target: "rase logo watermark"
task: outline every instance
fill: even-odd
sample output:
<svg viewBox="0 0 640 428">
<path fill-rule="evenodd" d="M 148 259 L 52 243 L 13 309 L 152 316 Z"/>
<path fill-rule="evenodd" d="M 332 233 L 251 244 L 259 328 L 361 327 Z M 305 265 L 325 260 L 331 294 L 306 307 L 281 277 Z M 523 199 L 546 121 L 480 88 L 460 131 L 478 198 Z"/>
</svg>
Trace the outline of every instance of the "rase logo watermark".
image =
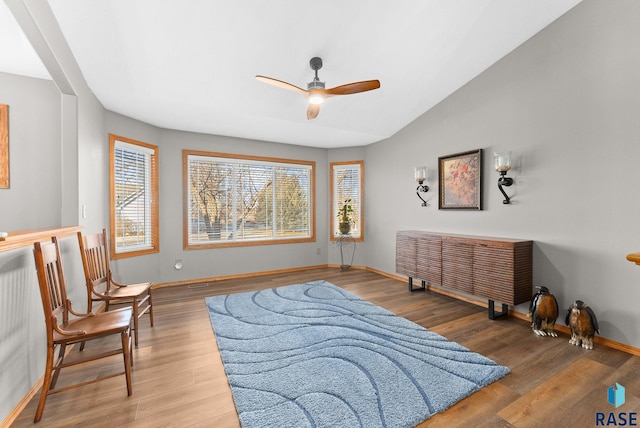
<svg viewBox="0 0 640 428">
<path fill-rule="evenodd" d="M 638 426 L 638 417 L 637 412 L 595 412 L 595 426 Z M 608 388 L 607 395 L 607 400 L 609 404 L 613 405 L 616 409 L 625 403 L 625 388 L 617 382 L 615 385 Z"/>
<path fill-rule="evenodd" d="M 614 405 L 616 409 L 625 402 L 625 389 L 621 384 L 616 383 L 616 385 L 608 388 L 608 403 Z"/>
</svg>

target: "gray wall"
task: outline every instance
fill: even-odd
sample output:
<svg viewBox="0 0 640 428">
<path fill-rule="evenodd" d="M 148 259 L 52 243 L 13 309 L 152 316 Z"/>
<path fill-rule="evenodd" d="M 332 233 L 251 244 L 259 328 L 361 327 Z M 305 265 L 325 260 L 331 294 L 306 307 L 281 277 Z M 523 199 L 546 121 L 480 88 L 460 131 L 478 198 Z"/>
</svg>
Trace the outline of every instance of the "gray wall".
<svg viewBox="0 0 640 428">
<path fill-rule="evenodd" d="M 640 251 L 640 232 L 636 224 L 640 205 L 636 186 L 640 156 L 640 55 L 640 1 L 585 1 L 390 139 L 367 147 L 366 156 L 367 177 L 366 181 L 368 240 L 367 265 L 386 272 L 394 272 L 394 231 L 413 228 L 443 232 L 534 239 L 534 285 L 545 285 L 555 293 L 564 311 L 574 299 L 581 299 L 593 307 L 599 319 L 601 336 L 640 348 L 640 315 L 636 303 L 640 295 L 640 268 L 624 259 L 628 253 Z M 437 210 L 437 157 L 478 148 L 484 149 L 484 210 L 458 212 Z M 493 151 L 512 150 L 515 167 L 510 173 L 516 183 L 506 191 L 512 196 L 512 205 L 503 205 L 497 185 L 498 174 L 491 169 Z M 416 195 L 412 172 L 417 163 L 430 166 L 430 207 L 422 208 Z M 521 305 L 517 310 L 526 314 L 527 306 Z"/>
<path fill-rule="evenodd" d="M 60 93 L 51 81 L 0 73 L 0 103 L 9 104 L 10 178 L 10 189 L 0 189 L 0 231 L 8 231 L 57 226 L 61 223 L 61 166 L 59 161 L 62 156 L 60 140 Z M 42 358 L 46 342 L 43 326 L 44 322 L 31 248 L 0 253 L 0 379 L 0 419 L 6 416 L 42 375 L 44 366 Z"/>
<path fill-rule="evenodd" d="M 52 81 L 0 73 L 0 103 L 9 105 L 9 117 L 10 189 L 0 189 L 0 231 L 7 231 L 59 226 L 61 222 L 62 203 L 60 197 L 62 185 L 62 168 L 60 162 L 62 158 L 62 148 L 60 143 L 61 95 Z"/>
<path fill-rule="evenodd" d="M 327 263 L 328 221 L 327 201 L 328 173 L 327 150 L 178 131 L 159 129 L 117 114 L 109 112 L 106 116 L 106 126 L 107 132 L 142 140 L 148 143 L 158 145 L 159 151 L 160 253 L 134 258 L 121 259 L 114 262 L 114 274 L 130 281 L 152 280 L 156 282 L 171 282 L 318 265 Z M 311 161 L 316 161 L 316 242 L 307 243 L 241 247 L 218 249 L 184 250 L 182 236 L 183 216 L 182 149 L 198 150 Z M 175 260 L 182 260 L 183 269 L 174 270 Z"/>
</svg>

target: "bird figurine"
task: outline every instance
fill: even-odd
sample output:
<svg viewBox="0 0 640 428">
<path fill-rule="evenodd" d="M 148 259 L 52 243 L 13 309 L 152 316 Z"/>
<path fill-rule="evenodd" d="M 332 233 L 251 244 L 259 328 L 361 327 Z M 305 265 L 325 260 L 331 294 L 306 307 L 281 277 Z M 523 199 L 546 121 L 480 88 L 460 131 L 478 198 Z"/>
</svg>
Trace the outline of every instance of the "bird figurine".
<svg viewBox="0 0 640 428">
<path fill-rule="evenodd" d="M 527 316 L 531 318 L 531 327 L 534 333 L 540 336 L 546 336 L 557 337 L 554 327 L 559 313 L 557 300 L 554 295 L 550 293 L 548 288 L 544 286 L 536 286 L 539 290 L 532 298 Z"/>
<path fill-rule="evenodd" d="M 595 333 L 599 333 L 598 322 L 595 314 L 592 309 L 580 300 L 576 300 L 569 308 L 566 315 L 565 324 L 570 327 L 571 333 L 571 337 L 569 343 L 589 350 L 593 349 L 593 341 Z"/>
</svg>

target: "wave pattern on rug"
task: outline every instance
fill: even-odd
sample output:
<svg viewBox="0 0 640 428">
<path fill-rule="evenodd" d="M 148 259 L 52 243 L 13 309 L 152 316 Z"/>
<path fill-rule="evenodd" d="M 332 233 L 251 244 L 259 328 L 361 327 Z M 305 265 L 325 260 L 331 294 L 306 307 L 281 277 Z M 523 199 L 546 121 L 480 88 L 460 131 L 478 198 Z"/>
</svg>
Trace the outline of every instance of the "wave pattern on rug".
<svg viewBox="0 0 640 428">
<path fill-rule="evenodd" d="M 449 407 L 466 396 L 506 375 L 510 370 L 483 356 L 373 304 L 323 280 L 260 291 L 205 298 L 242 427 L 410 427 Z"/>
</svg>

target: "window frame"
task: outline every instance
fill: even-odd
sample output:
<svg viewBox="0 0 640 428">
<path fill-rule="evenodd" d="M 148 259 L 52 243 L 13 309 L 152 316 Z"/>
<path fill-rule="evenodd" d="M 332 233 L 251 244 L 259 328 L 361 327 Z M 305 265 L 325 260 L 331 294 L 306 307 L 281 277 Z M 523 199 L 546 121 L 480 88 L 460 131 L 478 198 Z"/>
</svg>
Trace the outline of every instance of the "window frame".
<svg viewBox="0 0 640 428">
<path fill-rule="evenodd" d="M 114 260 L 150 254 L 159 252 L 159 208 L 158 197 L 159 193 L 158 176 L 158 146 L 110 133 L 109 135 L 110 189 L 110 257 Z M 115 152 L 117 141 L 130 145 L 141 147 L 141 151 L 151 151 L 151 161 L 149 174 L 151 199 L 146 206 L 149 211 L 150 232 L 151 232 L 149 247 L 135 250 L 118 252 L 116 242 L 116 214 L 115 163 Z"/>
<path fill-rule="evenodd" d="M 359 219 L 358 223 L 359 229 L 359 236 L 352 236 L 356 242 L 363 242 L 365 238 L 364 229 L 365 224 L 364 203 L 364 160 L 354 160 L 348 161 L 330 162 L 329 168 L 330 186 L 329 190 L 330 196 L 330 205 L 331 209 L 330 216 L 330 241 L 336 241 L 339 239 L 336 220 L 340 202 L 335 200 L 336 191 L 335 186 L 337 185 L 336 178 L 336 167 L 343 167 L 351 165 L 357 165 L 360 171 L 359 204 L 353 203 L 351 205 L 357 205 L 353 209 L 359 213 Z"/>
<path fill-rule="evenodd" d="M 231 247 L 254 246 L 283 244 L 316 242 L 316 165 L 315 161 L 298 160 L 249 155 L 245 155 L 184 149 L 182 158 L 183 168 L 183 248 L 186 250 L 194 250 Z M 310 235 L 305 237 L 289 238 L 256 239 L 243 241 L 210 242 L 199 244 L 194 244 L 189 242 L 189 227 L 190 223 L 189 202 L 189 156 L 195 156 L 217 158 L 224 158 L 238 161 L 259 162 L 304 165 L 310 167 L 309 203 L 310 207 L 309 211 L 310 215 Z"/>
</svg>

